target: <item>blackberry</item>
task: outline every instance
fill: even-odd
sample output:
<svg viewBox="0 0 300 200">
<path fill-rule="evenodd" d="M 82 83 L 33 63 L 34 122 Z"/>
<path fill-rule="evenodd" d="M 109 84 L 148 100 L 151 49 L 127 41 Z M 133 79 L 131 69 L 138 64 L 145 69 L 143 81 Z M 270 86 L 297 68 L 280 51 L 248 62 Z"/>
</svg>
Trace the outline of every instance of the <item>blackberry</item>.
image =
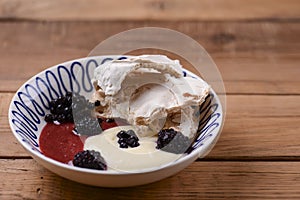
<svg viewBox="0 0 300 200">
<path fill-rule="evenodd" d="M 94 105 L 97 106 L 95 107 L 100 106 L 100 101 L 98 100 L 97 99 L 94 103 Z"/>
<path fill-rule="evenodd" d="M 92 150 L 85 150 L 80 152 L 75 155 L 73 161 L 73 165 L 78 167 L 85 168 L 101 170 L 106 170 L 107 168 L 106 162 L 105 161 L 103 157 L 101 156 L 100 152 Z"/>
<path fill-rule="evenodd" d="M 51 122 L 63 123 L 66 122 L 73 122 L 72 109 L 71 110 L 72 100 L 72 93 L 68 92 L 67 91 L 66 95 L 59 97 L 58 98 L 53 100 L 49 103 L 50 109 L 50 114 L 47 114 L 44 119 L 45 119 L 45 121 L 50 123 Z"/>
<path fill-rule="evenodd" d="M 186 136 L 184 136 L 181 132 L 175 131 L 175 130 L 171 128 L 172 129 L 165 129 L 161 130 L 158 134 L 157 144 L 156 148 L 168 152 L 177 154 L 181 154 L 186 152 L 186 151 L 189 147 L 191 143 L 190 139 Z"/>
<path fill-rule="evenodd" d="M 98 118 L 99 125 L 100 124 L 104 121 L 103 120 L 102 118 Z"/>
<path fill-rule="evenodd" d="M 118 139 L 119 147 L 121 148 L 136 147 L 140 145 L 138 141 L 139 141 L 139 139 L 133 130 L 127 130 L 129 131 L 122 130 L 121 131 L 117 133 L 117 137 L 120 139 Z"/>
<path fill-rule="evenodd" d="M 90 102 L 83 96 L 76 94 L 74 94 L 72 99 L 71 108 L 74 116 L 78 118 L 89 116 L 91 116 L 91 113 L 94 107 L 94 104 Z"/>
<path fill-rule="evenodd" d="M 45 115 L 45 122 L 52 122 L 58 124 L 68 122 L 75 123 L 75 128 L 73 131 L 80 135 L 94 135 L 103 132 L 99 124 L 103 121 L 98 121 L 98 119 L 92 116 L 92 111 L 95 105 L 91 103 L 83 96 L 78 94 L 74 94 L 71 92 L 67 92 L 65 95 L 51 101 L 49 105 L 50 105 L 50 114 Z"/>
<path fill-rule="evenodd" d="M 45 119 L 46 122 L 53 122 L 54 118 L 52 114 L 47 114 L 44 119 Z"/>
<path fill-rule="evenodd" d="M 72 106 L 73 116 L 75 125 L 75 129 L 74 130 L 77 134 L 82 135 L 86 135 L 90 136 L 98 134 L 102 132 L 102 129 L 99 123 L 101 123 L 102 122 L 100 118 L 97 118 L 92 116 L 92 112 L 95 106 L 94 103 L 89 102 L 89 101 L 82 96 L 80 95 L 73 95 L 73 99 Z"/>
<path fill-rule="evenodd" d="M 100 126 L 98 119 L 94 117 L 88 115 L 78 118 L 76 116 L 75 123 L 75 131 L 80 135 L 86 135 L 90 136 L 99 134 L 102 132 L 102 128 Z"/>
<path fill-rule="evenodd" d="M 94 106 L 93 104 L 88 102 L 83 96 L 76 94 L 71 93 L 73 92 L 68 92 L 63 96 L 61 96 L 56 99 L 54 99 L 49 103 L 50 109 L 50 114 L 45 115 L 45 121 L 48 122 L 56 122 L 61 123 L 70 122 L 74 122 L 73 113 L 74 112 L 79 113 L 80 117 L 84 115 L 90 115 L 90 113 Z"/>
<path fill-rule="evenodd" d="M 107 118 L 106 121 L 108 123 L 112 123 L 116 121 L 112 118 Z"/>
</svg>

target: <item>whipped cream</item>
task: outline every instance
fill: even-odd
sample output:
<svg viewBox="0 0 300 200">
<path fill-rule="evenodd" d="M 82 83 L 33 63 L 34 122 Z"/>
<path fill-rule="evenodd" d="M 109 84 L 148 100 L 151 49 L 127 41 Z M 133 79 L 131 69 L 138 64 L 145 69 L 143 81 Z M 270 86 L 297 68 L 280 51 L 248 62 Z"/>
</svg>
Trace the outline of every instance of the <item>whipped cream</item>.
<svg viewBox="0 0 300 200">
<path fill-rule="evenodd" d="M 156 137 L 141 137 L 139 141 L 140 145 L 138 147 L 130 148 L 120 148 L 118 142 L 117 133 L 122 130 L 126 130 L 126 131 L 130 129 L 135 130 L 135 127 L 129 126 L 120 126 L 105 130 L 105 131 L 98 135 L 92 136 L 87 138 L 84 144 L 84 150 L 92 150 L 99 151 L 106 161 L 108 166 L 108 170 L 120 171 L 127 172 L 137 171 L 141 170 L 154 168 L 165 165 L 181 157 L 183 154 L 176 154 L 170 153 L 156 149 Z"/>
<path fill-rule="evenodd" d="M 144 55 L 140 56 L 135 56 L 122 60 L 114 60 L 103 64 L 95 69 L 93 83 L 96 90 L 93 96 L 94 101 L 99 100 L 101 105 L 96 111 L 98 116 L 109 118 L 123 118 L 136 127 L 138 135 L 145 137 L 149 137 L 157 134 L 160 129 L 167 128 L 174 128 L 190 138 L 194 138 L 199 124 L 199 118 L 198 114 L 199 106 L 205 99 L 209 92 L 209 85 L 201 79 L 197 79 L 189 77 L 184 77 L 182 73 L 182 67 L 178 60 L 172 60 L 165 56 L 161 55 Z"/>
</svg>

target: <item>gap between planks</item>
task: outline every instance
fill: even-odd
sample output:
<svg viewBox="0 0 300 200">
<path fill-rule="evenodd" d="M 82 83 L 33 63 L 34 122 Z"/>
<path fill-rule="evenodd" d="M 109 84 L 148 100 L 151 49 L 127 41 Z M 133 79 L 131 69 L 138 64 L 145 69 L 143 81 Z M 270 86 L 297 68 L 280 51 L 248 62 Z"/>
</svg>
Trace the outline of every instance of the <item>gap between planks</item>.
<svg viewBox="0 0 300 200">
<path fill-rule="evenodd" d="M 117 0 L 103 1 L 91 0 L 83 1 L 63 0 L 45 0 L 47 1 L 31 0 L 30 2 L 19 0 L 13 0 L 9 1 L 0 1 L 0 18 L 9 19 L 52 20 L 77 20 L 75 21 L 87 20 L 91 21 L 96 20 L 108 20 L 112 21 L 117 20 L 187 20 L 248 20 L 265 18 L 276 19 L 299 18 L 300 4 L 298 0 L 285 0 L 284 2 L 280 0 L 255 0 L 249 1 L 229 0 L 217 0 L 213 1 L 207 0 L 146 0 L 142 1 L 130 0 L 124 0 L 121 2 Z"/>
<path fill-rule="evenodd" d="M 93 199 L 99 199 L 99 197 L 106 199 L 131 199 L 135 200 L 140 199 L 170 199 L 174 200 L 185 199 L 251 199 L 299 199 L 300 197 L 300 174 L 299 170 L 300 166 L 300 162 L 212 162 L 197 162 L 193 163 L 182 171 L 175 175 L 166 179 L 154 183 L 136 187 L 126 188 L 110 188 L 93 187 L 77 183 L 60 177 L 52 173 L 32 160 L 0 160 L 1 167 L 0 172 L 3 181 L 0 188 L 1 197 L 8 199 L 16 198 L 21 199 L 72 199 L 76 198 Z"/>
<path fill-rule="evenodd" d="M 300 156 L 281 156 L 261 157 L 254 157 L 247 156 L 243 157 L 239 157 L 223 158 L 213 158 L 209 157 L 201 158 L 196 159 L 195 162 L 299 162 L 300 160 Z M 0 160 L 20 160 L 25 159 L 23 160 L 33 159 L 31 156 L 0 156 Z"/>
</svg>

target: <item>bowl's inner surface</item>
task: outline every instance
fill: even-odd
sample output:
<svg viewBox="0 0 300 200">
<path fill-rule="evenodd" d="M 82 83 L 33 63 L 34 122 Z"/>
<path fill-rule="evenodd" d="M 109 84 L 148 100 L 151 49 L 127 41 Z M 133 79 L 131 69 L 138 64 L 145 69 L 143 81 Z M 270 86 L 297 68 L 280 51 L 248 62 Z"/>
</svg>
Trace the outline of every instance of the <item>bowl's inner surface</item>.
<svg viewBox="0 0 300 200">
<path fill-rule="evenodd" d="M 94 69 L 99 65 L 107 61 L 114 59 L 123 59 L 125 56 L 100 56 L 98 57 L 84 58 L 60 64 L 44 71 L 35 76 L 28 81 L 18 90 L 11 103 L 9 113 L 9 118 L 11 127 L 14 133 L 17 138 L 27 150 L 32 151 L 36 153 L 41 154 L 39 146 L 39 136 L 46 123 L 44 120 L 44 116 L 49 113 L 49 103 L 51 100 L 63 95 L 68 91 L 70 91 L 84 95 L 88 98 L 93 92 L 93 87 L 91 83 Z M 210 138 L 218 134 L 223 119 L 221 106 L 216 94 L 212 90 L 209 96 L 200 108 L 200 116 L 201 120 L 199 124 L 198 136 L 189 150 L 189 154 L 197 148 L 203 148 L 211 142 Z M 195 75 L 184 69 L 183 74 L 185 76 L 190 76 L 197 78 Z"/>
</svg>

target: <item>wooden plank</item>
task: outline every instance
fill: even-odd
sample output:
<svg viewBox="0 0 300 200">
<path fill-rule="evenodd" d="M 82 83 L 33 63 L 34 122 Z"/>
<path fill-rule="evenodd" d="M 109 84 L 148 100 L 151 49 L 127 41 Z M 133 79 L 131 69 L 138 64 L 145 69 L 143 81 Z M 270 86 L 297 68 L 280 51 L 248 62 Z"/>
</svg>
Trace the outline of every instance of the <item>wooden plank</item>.
<svg viewBox="0 0 300 200">
<path fill-rule="evenodd" d="M 58 50 L 64 50 L 67 54 L 72 53 L 88 53 L 98 44 L 110 36 L 129 29 L 154 26 L 172 29 L 186 34 L 194 39 L 206 48 L 208 52 L 213 54 L 220 53 L 222 57 L 238 55 L 242 56 L 246 53 L 245 57 L 250 53 L 254 56 L 263 57 L 269 60 L 277 61 L 271 56 L 282 55 L 297 55 L 299 47 L 299 39 L 297 36 L 300 32 L 299 21 L 285 22 L 260 21 L 248 22 L 217 22 L 213 21 L 207 22 L 199 22 L 195 21 L 187 22 L 183 22 L 139 21 L 135 22 L 129 21 L 115 22 L 0 22 L 1 31 L 0 36 L 2 42 L 1 48 L 1 52 L 29 53 L 38 53 L 42 55 L 46 52 L 53 52 L 56 56 Z M 150 43 L 153 38 L 149 38 Z"/>
<path fill-rule="evenodd" d="M 244 23 L 238 22 L 160 22 L 147 21 L 143 22 L 31 22 L 0 22 L 0 60 L 0 91 L 15 91 L 24 82 L 37 73 L 50 66 L 69 60 L 86 56 L 100 42 L 112 35 L 127 29 L 146 26 L 156 26 L 170 28 L 184 33 L 192 37 L 205 47 L 212 56 L 222 73 L 226 88 L 228 93 L 263 94 L 300 94 L 300 83 L 299 72 L 300 57 L 299 53 L 300 43 L 299 37 L 300 29 L 297 22 L 254 22 Z"/>
<path fill-rule="evenodd" d="M 300 153 L 299 144 L 300 138 L 299 132 L 300 128 L 298 125 L 300 120 L 300 96 L 290 96 L 272 95 L 268 96 L 258 95 L 227 95 L 227 114 L 223 131 L 218 142 L 213 150 L 206 158 L 209 159 L 223 159 L 231 160 L 235 159 L 242 160 L 260 159 L 259 160 L 276 158 L 281 159 L 287 159 L 288 156 L 294 159 L 300 159 Z M 12 95 L 9 93 L 0 93 L 1 106 L 1 110 L 6 112 L 1 112 L 0 125 L 0 141 L 7 141 L 0 146 L 0 157 L 12 157 L 29 156 L 13 136 L 9 128 L 7 118 L 7 108 Z"/>
<path fill-rule="evenodd" d="M 300 95 L 293 96 L 295 95 L 270 95 L 264 96 L 266 95 L 227 95 L 227 112 L 226 114 L 228 118 L 237 118 L 250 117 L 254 118 L 261 117 L 261 118 L 268 117 L 300 117 Z"/>
<path fill-rule="evenodd" d="M 234 57 L 230 57 L 224 58 L 216 57 L 215 61 L 223 77 L 223 79 L 227 93 L 234 94 L 300 94 L 300 77 L 297 75 L 300 74 L 300 55 L 296 56 L 281 57 L 279 56 L 263 56 L 263 54 L 260 56 Z"/>
<path fill-rule="evenodd" d="M 24 156 L 28 156 L 28 155 L 23 148 L 18 142 L 14 136 L 13 135 L 9 126 L 8 117 L 8 110 L 10 102 L 14 94 L 12 93 L 0 93 L 0 139 L 1 143 L 0 152 L 0 157 L 4 157 L 9 156 L 7 157 Z"/>
<path fill-rule="evenodd" d="M 20 0 L 0 0 L 0 17 L 6 19 L 20 19 L 43 20 L 121 20 L 245 20 L 270 18 L 275 19 L 299 18 L 300 14 L 300 3 L 296 0 L 288 0 L 284 1 L 280 0 L 256 0 L 239 2 L 239 0 L 217 0 L 213 1 L 207 0 L 188 0 L 184 1 L 176 0 L 146 0 L 142 1 L 132 0 L 124 0 L 121 2 L 117 0 L 103 1 L 91 0 L 85 1 L 61 0 L 49 0 L 45 1 L 31 0 L 24 1 Z"/>
<path fill-rule="evenodd" d="M 227 117 L 222 133 L 216 145 L 206 158 L 206 159 L 235 160 L 300 160 L 300 151 L 299 147 L 300 143 L 300 138 L 299 133 L 300 129 L 297 124 L 300 122 L 300 117 L 294 117 L 290 116 L 284 117 L 246 117 L 242 116 L 231 117 Z"/>
<path fill-rule="evenodd" d="M 5 181 L 2 183 L 0 188 L 1 198 L 6 199 L 100 199 L 166 199 L 170 199 L 174 200 L 179 199 L 249 199 L 300 199 L 300 193 L 299 188 L 300 186 L 300 171 L 299 173 L 300 163 L 296 162 L 195 162 L 191 165 L 176 175 L 158 182 L 142 186 L 127 188 L 115 189 L 93 187 L 76 183 L 59 177 L 45 169 L 32 160 L 8 160 L 2 159 L 0 172 L 1 176 Z"/>
</svg>

